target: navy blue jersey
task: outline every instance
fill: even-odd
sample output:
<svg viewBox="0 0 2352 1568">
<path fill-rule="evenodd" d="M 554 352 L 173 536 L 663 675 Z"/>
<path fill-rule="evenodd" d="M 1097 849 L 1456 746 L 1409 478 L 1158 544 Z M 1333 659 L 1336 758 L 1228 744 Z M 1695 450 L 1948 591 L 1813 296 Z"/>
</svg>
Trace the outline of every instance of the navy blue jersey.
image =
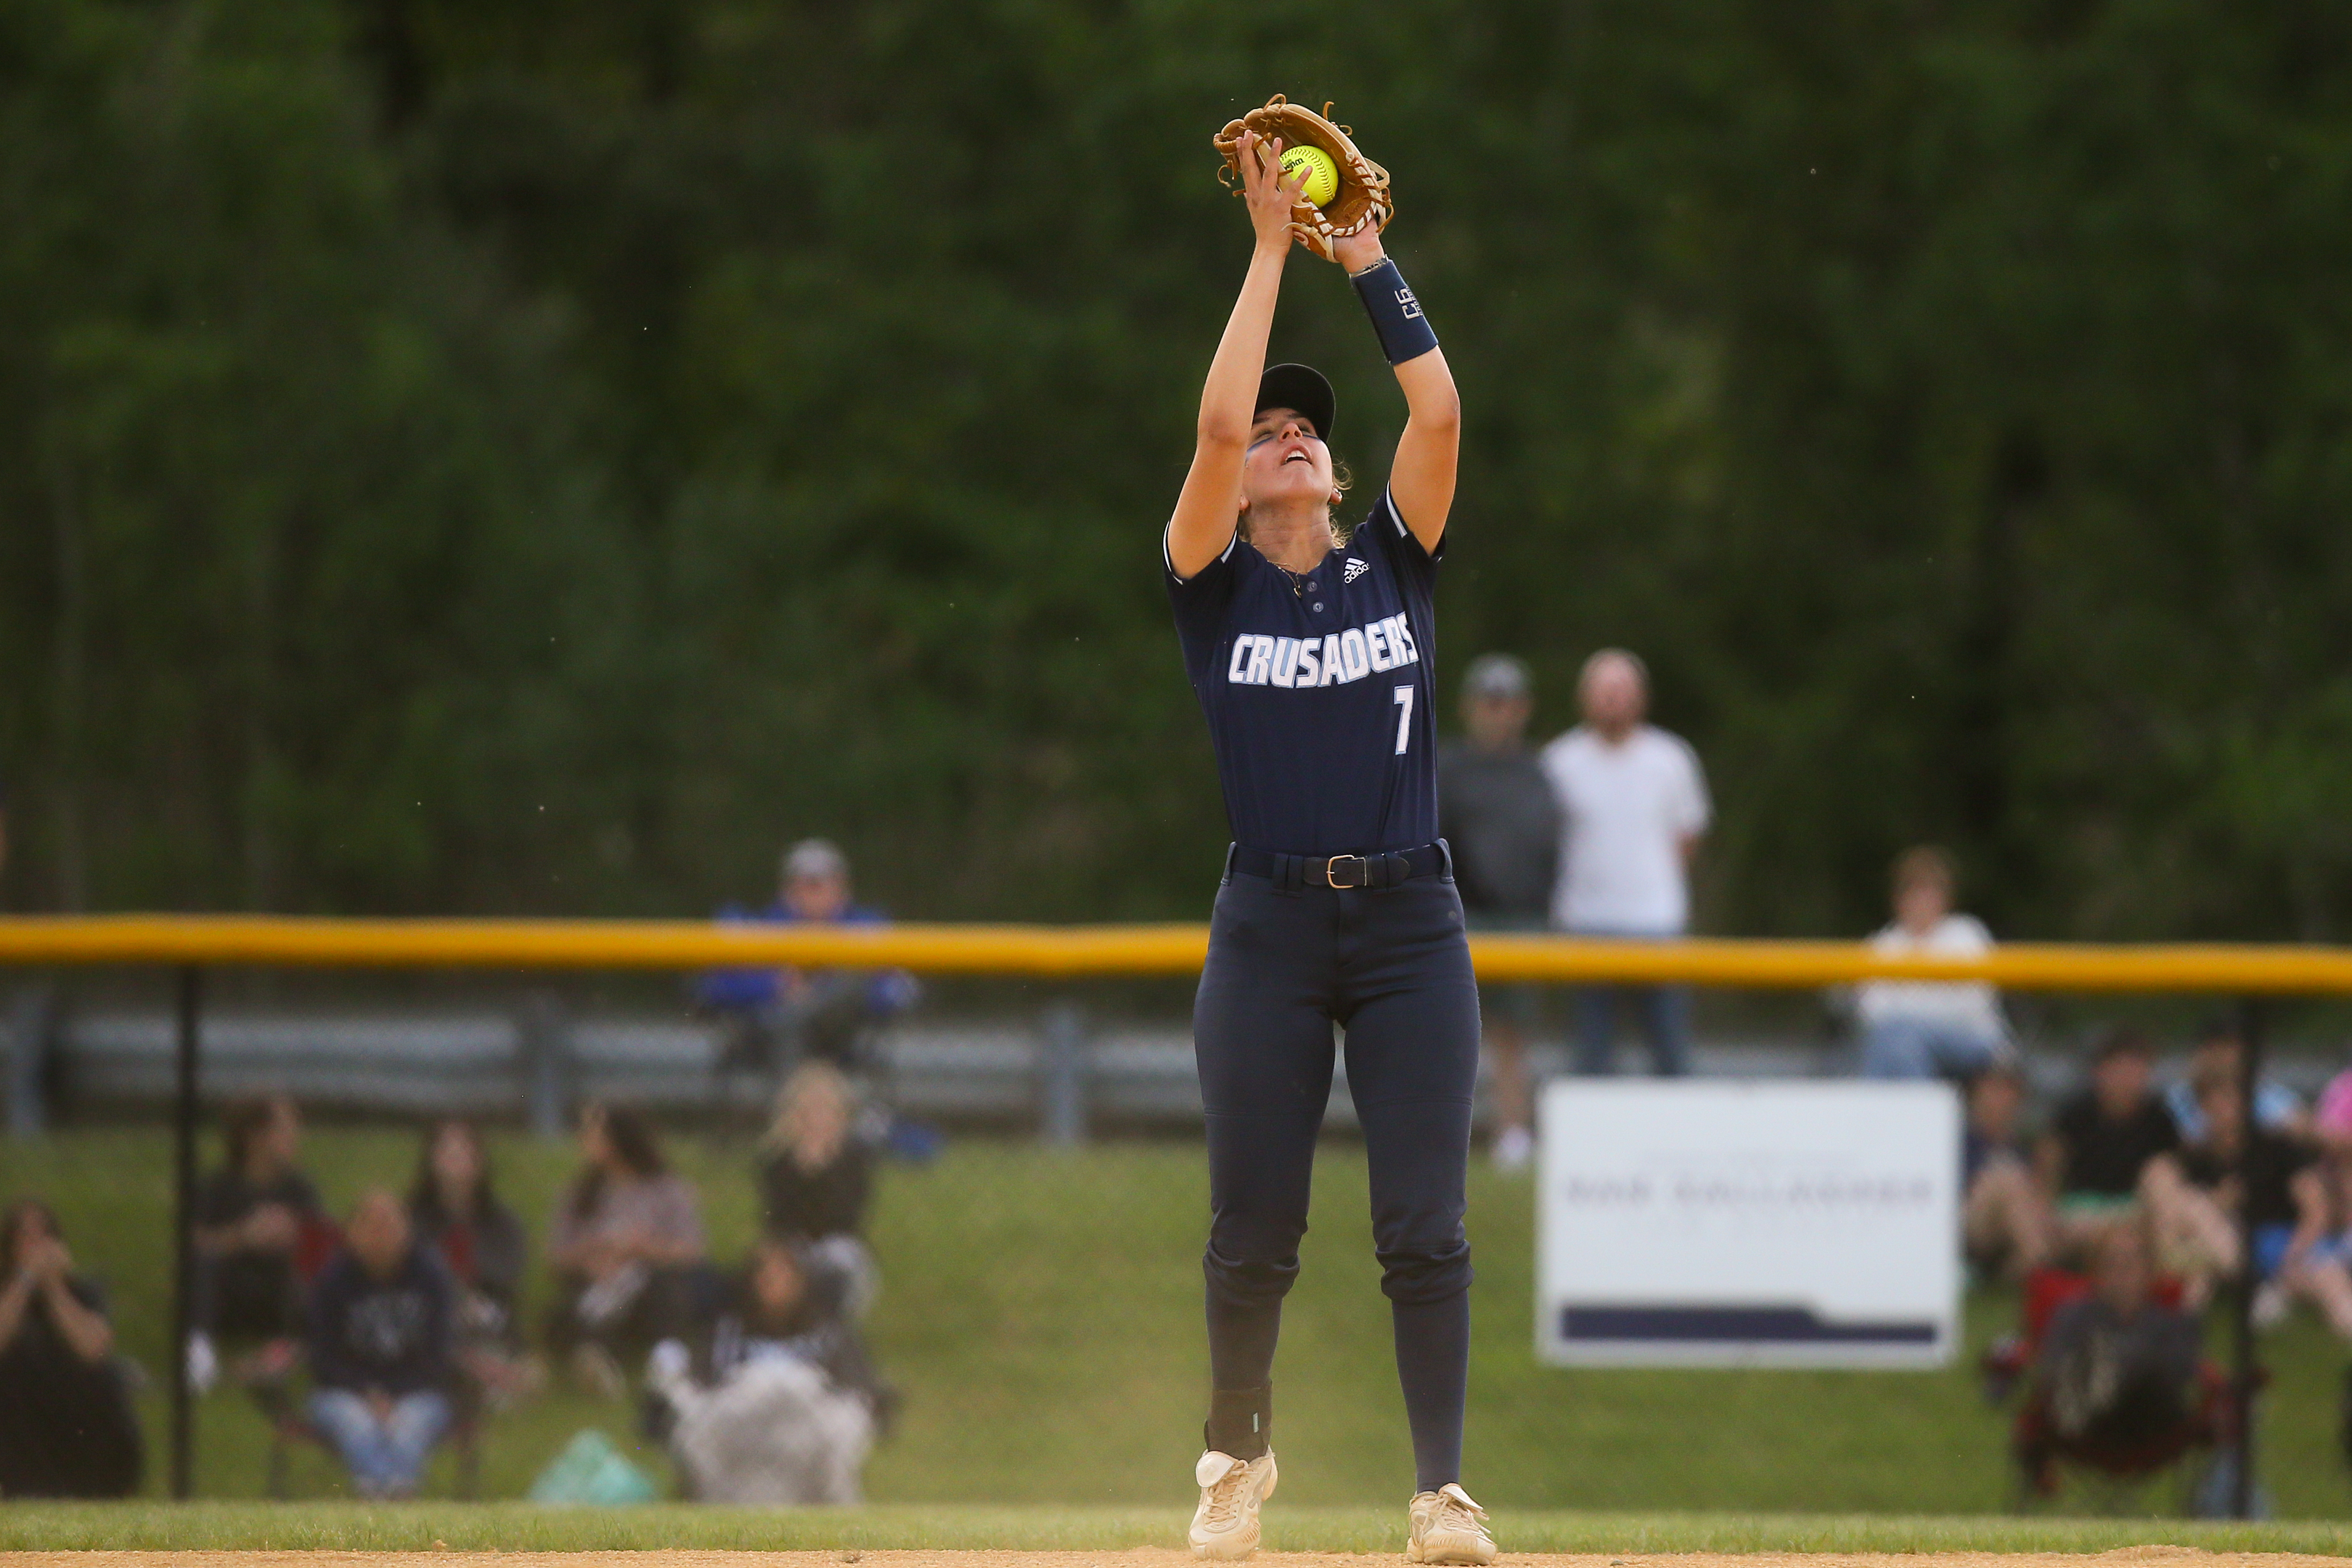
<svg viewBox="0 0 2352 1568">
<path fill-rule="evenodd" d="M 1384 489 L 1364 523 L 1305 577 L 1293 577 L 1237 537 L 1222 556 L 1186 581 L 1162 558 L 1189 678 L 1208 720 L 1232 834 L 1251 848 L 1308 856 L 1374 853 L 1415 847 L 1437 837 L 1433 729 L 1433 589 L 1437 558 L 1411 535 Z"/>
</svg>

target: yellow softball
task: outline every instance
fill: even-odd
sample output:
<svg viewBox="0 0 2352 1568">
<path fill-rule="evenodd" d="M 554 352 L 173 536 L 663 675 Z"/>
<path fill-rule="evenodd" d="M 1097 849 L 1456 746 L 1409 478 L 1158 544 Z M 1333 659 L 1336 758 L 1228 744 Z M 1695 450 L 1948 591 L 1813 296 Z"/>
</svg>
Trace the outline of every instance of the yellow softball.
<svg viewBox="0 0 2352 1568">
<path fill-rule="evenodd" d="M 1319 209 L 1339 193 L 1339 178 L 1336 164 L 1330 155 L 1319 147 L 1308 143 L 1287 148 L 1281 155 L 1278 168 L 1286 178 L 1302 179 L 1301 199 Z"/>
</svg>

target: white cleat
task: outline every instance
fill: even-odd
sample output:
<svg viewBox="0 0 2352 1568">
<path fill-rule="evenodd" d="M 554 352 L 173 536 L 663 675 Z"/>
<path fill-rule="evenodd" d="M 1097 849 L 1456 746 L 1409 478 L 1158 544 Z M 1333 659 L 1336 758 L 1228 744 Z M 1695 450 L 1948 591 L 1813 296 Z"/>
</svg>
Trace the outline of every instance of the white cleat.
<svg viewBox="0 0 2352 1568">
<path fill-rule="evenodd" d="M 1272 1451 L 1247 1462 L 1212 1449 L 1202 1454 L 1196 1464 L 1195 1475 L 1202 1497 L 1189 1531 L 1190 1549 L 1195 1557 L 1221 1561 L 1246 1559 L 1258 1547 L 1260 1537 L 1259 1506 L 1275 1493 L 1278 1474 Z"/>
<path fill-rule="evenodd" d="M 1486 1526 L 1486 1513 L 1455 1483 L 1449 1482 L 1438 1491 L 1419 1493 L 1412 1500 L 1406 1561 L 1413 1563 L 1490 1565 L 1498 1551 Z"/>
</svg>

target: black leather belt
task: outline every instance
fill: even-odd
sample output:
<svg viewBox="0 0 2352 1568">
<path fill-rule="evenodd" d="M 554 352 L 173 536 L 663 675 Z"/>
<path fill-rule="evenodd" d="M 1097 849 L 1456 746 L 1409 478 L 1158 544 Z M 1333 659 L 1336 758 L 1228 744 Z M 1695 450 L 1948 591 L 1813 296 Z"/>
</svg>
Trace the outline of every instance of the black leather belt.
<svg viewBox="0 0 2352 1568">
<path fill-rule="evenodd" d="M 1385 890 L 1415 878 L 1443 874 L 1449 868 L 1450 852 L 1443 840 L 1404 850 L 1363 856 L 1308 857 L 1262 850 L 1234 843 L 1229 849 L 1226 871 L 1268 878 L 1278 890 L 1291 891 L 1308 887 Z"/>
</svg>

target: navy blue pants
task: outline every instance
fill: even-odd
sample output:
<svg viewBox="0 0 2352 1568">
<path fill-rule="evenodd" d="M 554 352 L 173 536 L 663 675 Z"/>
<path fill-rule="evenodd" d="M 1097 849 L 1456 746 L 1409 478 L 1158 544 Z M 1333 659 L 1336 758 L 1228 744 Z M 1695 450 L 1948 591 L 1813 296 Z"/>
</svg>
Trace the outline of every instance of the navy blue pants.
<svg viewBox="0 0 2352 1568">
<path fill-rule="evenodd" d="M 1334 1071 L 1333 1023 L 1344 1029 L 1348 1080 L 1366 1142 L 1375 1247 L 1392 1311 L 1398 1363 L 1423 1491 L 1458 1479 L 1468 1347 L 1469 1247 L 1464 1229 L 1465 1185 L 1479 1041 L 1477 998 L 1459 898 L 1451 876 L 1420 878 L 1383 891 L 1309 887 L 1281 892 L 1266 879 L 1234 872 L 1221 886 L 1193 1019 L 1196 1056 L 1205 1110 L 1213 1221 L 1204 1259 L 1213 1384 L 1212 1447 L 1215 1442 L 1218 1406 L 1231 1395 L 1268 1387 L 1283 1300 L 1298 1273 L 1298 1244 L 1307 1228 L 1313 1157 Z"/>
</svg>

